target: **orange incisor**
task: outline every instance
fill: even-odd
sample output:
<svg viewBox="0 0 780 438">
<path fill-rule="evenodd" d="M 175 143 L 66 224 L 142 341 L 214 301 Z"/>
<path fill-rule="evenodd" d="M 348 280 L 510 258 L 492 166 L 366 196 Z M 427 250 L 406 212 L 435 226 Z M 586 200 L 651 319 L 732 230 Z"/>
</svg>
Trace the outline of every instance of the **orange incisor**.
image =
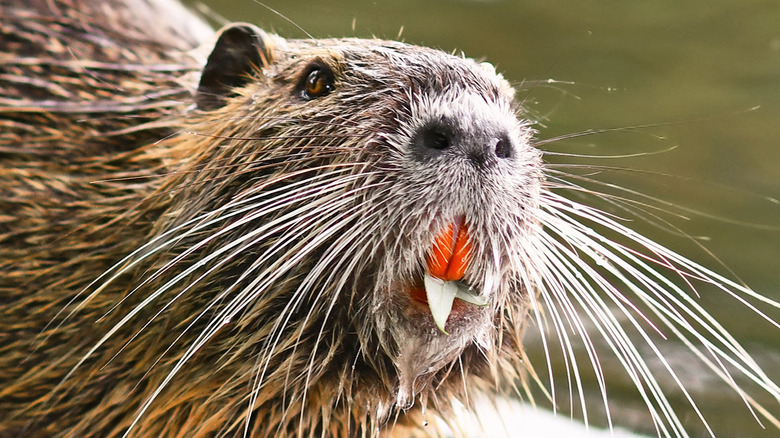
<svg viewBox="0 0 780 438">
<path fill-rule="evenodd" d="M 431 252 L 428 257 L 427 262 L 428 271 L 431 276 L 447 281 L 457 281 L 462 279 L 471 257 L 472 246 L 465 221 L 461 220 L 456 220 L 441 231 L 436 238 Z"/>
</svg>

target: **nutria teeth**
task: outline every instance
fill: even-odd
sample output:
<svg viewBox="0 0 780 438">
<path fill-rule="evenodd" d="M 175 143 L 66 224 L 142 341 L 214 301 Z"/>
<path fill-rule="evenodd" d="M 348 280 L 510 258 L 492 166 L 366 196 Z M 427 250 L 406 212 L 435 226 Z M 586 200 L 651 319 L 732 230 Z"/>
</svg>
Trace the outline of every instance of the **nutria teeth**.
<svg viewBox="0 0 780 438">
<path fill-rule="evenodd" d="M 486 306 L 490 303 L 487 298 L 480 296 L 478 292 L 459 281 L 446 281 L 432 276 L 426 273 L 424 277 L 424 283 L 428 304 L 437 327 L 445 334 L 449 334 L 445 329 L 446 322 L 451 312 L 454 301 L 456 298 L 475 305 L 482 306 Z"/>
</svg>

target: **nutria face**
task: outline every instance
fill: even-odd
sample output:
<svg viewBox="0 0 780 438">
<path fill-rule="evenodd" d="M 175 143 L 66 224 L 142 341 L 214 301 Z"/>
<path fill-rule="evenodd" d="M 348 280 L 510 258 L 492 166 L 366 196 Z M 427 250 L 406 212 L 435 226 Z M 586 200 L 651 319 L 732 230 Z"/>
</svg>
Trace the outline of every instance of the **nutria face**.
<svg viewBox="0 0 780 438">
<path fill-rule="evenodd" d="M 510 86 L 490 65 L 400 43 L 375 40 L 283 41 L 264 36 L 262 75 L 257 75 L 227 104 L 235 133 L 224 137 L 238 139 L 223 147 L 210 139 L 209 151 L 221 150 L 225 155 L 213 163 L 257 153 L 259 161 L 274 162 L 264 173 L 271 178 L 296 182 L 296 188 L 283 192 L 284 212 L 308 219 L 282 232 L 282 243 L 305 241 L 306 245 L 289 247 L 282 257 L 296 264 L 262 272 L 296 279 L 269 283 L 244 302 L 256 312 L 268 313 L 252 303 L 259 296 L 271 295 L 291 305 L 281 310 L 274 325 L 282 332 L 302 321 L 290 316 L 297 301 L 305 301 L 320 318 L 303 318 L 307 328 L 295 336 L 312 338 L 323 353 L 343 349 L 346 343 L 356 352 L 347 360 L 366 365 L 366 373 L 382 383 L 382 418 L 398 409 L 411 409 L 418 394 L 429 391 L 431 382 L 457 362 L 465 349 L 495 351 L 502 313 L 506 307 L 524 308 L 528 286 L 522 279 L 526 244 L 535 226 L 542 175 L 539 153 L 529 144 L 533 130 L 522 118 Z M 468 249 L 460 274 L 446 282 L 470 296 L 451 298 L 438 322 L 431 314 L 437 312 L 425 292 L 430 259 L 437 253 L 436 237 L 453 224 L 464 231 Z M 231 199 L 266 198 L 268 179 L 251 179 L 246 185 L 224 184 L 230 188 L 208 203 L 217 209 L 230 205 Z M 254 224 L 263 224 L 269 219 L 260 215 L 245 226 L 244 233 L 255 233 Z M 258 240 L 252 251 L 279 251 L 264 240 Z M 193 129 L 208 138 L 209 122 Z M 294 208 L 297 196 L 307 196 L 306 205 Z M 247 174 L 247 164 L 236 164 L 242 174 Z M 187 199 L 208 197 L 186 193 Z M 204 75 L 201 85 L 212 80 Z"/>
<path fill-rule="evenodd" d="M 358 290 L 361 313 L 354 319 L 365 344 L 370 335 L 380 338 L 381 351 L 391 359 L 397 376 L 396 402 L 403 408 L 411 407 L 415 395 L 442 369 L 451 365 L 468 345 L 486 350 L 495 349 L 497 315 L 509 299 L 522 303 L 525 288 L 520 281 L 523 251 L 534 223 L 541 181 L 540 155 L 529 145 L 532 129 L 518 118 L 519 108 L 514 104 L 512 88 L 489 67 L 431 51 L 385 42 L 360 52 L 347 51 L 332 98 L 346 97 L 340 107 L 351 107 L 355 95 L 366 101 L 364 129 L 377 134 L 364 139 L 360 159 L 369 163 L 369 171 L 378 173 L 366 182 L 377 186 L 367 190 L 356 207 L 367 214 L 359 219 L 358 233 L 367 235 L 359 246 L 372 249 L 364 251 L 371 261 L 361 270 Z M 439 232 L 453 222 L 468 226 L 471 250 L 461 283 L 489 304 L 481 306 L 456 298 L 444 328 L 437 328 L 428 302 L 413 293 L 425 287 L 426 261 L 436 249 L 434 243 Z M 355 84 L 371 84 L 361 91 Z M 374 103 L 362 96 L 378 96 Z M 372 66 L 358 69 L 351 66 Z"/>
</svg>

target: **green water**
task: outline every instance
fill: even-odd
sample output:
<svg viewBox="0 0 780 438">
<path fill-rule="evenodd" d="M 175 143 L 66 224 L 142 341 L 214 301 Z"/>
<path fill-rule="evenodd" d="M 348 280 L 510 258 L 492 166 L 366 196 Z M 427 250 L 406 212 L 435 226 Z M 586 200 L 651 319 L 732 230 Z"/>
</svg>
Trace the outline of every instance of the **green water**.
<svg viewBox="0 0 780 438">
<path fill-rule="evenodd" d="M 641 157 L 618 159 L 578 159 L 550 156 L 551 161 L 577 162 L 643 170 L 603 172 L 597 177 L 702 212 L 681 218 L 666 214 L 664 218 L 690 236 L 702 236 L 701 242 L 741 280 L 763 294 L 780 300 L 780 205 L 775 200 L 780 199 L 780 2 L 774 0 L 615 2 L 571 1 L 465 1 L 443 0 L 387 1 L 264 1 L 314 36 L 380 36 L 440 48 L 446 51 L 461 50 L 472 57 L 487 59 L 518 87 L 531 117 L 539 121 L 540 139 L 597 128 L 621 128 L 644 125 L 659 125 L 629 131 L 585 136 L 545 146 L 547 151 L 606 156 L 647 153 Z M 703 288 L 702 298 L 709 308 L 758 358 L 777 382 L 780 378 L 780 331 L 741 310 L 739 304 Z M 688 378 L 718 436 L 771 437 L 779 434 L 759 428 L 736 397 L 727 390 L 696 381 L 699 371 L 692 364 Z M 306 37 L 298 28 L 251 0 L 208 0 L 211 9 L 232 21 L 248 21 L 287 37 Z M 651 424 L 631 391 L 618 385 L 610 394 L 617 422 L 647 431 Z M 687 239 L 648 224 L 635 224 L 644 234 L 722 272 L 729 272 Z M 694 436 L 703 435 L 692 412 L 681 406 L 682 416 Z M 533 357 L 540 357 L 538 341 L 527 343 Z M 778 310 L 767 309 L 771 316 L 780 321 Z M 770 403 L 770 410 L 778 415 L 780 407 Z M 598 410 L 599 395 L 590 395 Z M 551 78 L 560 82 L 549 84 L 542 81 Z"/>
</svg>

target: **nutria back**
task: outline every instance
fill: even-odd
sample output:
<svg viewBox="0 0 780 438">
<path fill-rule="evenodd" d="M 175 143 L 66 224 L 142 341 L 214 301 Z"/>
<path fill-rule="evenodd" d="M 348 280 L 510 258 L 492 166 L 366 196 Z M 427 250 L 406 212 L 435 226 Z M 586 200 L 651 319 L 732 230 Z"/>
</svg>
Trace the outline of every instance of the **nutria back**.
<svg viewBox="0 0 780 438">
<path fill-rule="evenodd" d="M 123 392 L 94 380 L 90 385 L 78 375 L 60 391 L 53 391 L 94 339 L 99 329 L 93 327 L 106 302 L 87 302 L 78 317 L 64 318 L 74 307 L 70 306 L 97 271 L 103 271 L 118 260 L 112 249 L 135 247 L 139 233 L 151 233 L 154 220 L 140 205 L 156 183 L 152 176 L 165 166 L 159 158 L 144 158 L 140 148 L 173 132 L 165 121 L 180 116 L 191 97 L 192 81 L 184 78 L 198 71 L 197 61 L 184 53 L 210 34 L 178 31 L 163 21 L 157 22 L 152 2 L 105 3 L 74 1 L 4 1 L 0 7 L 0 54 L 0 113 L 0 211 L 0 287 L 3 305 L 1 350 L 3 391 L 0 400 L 0 436 L 54 436 L 69 433 L 77 424 L 103 423 L 88 429 L 94 437 L 121 426 L 116 419 L 99 411 L 88 414 L 105 397 Z M 126 364 L 103 375 L 118 378 L 125 373 Z M 126 402 L 122 395 L 114 402 L 107 402 L 104 413 L 112 411 L 111 405 Z"/>
</svg>

